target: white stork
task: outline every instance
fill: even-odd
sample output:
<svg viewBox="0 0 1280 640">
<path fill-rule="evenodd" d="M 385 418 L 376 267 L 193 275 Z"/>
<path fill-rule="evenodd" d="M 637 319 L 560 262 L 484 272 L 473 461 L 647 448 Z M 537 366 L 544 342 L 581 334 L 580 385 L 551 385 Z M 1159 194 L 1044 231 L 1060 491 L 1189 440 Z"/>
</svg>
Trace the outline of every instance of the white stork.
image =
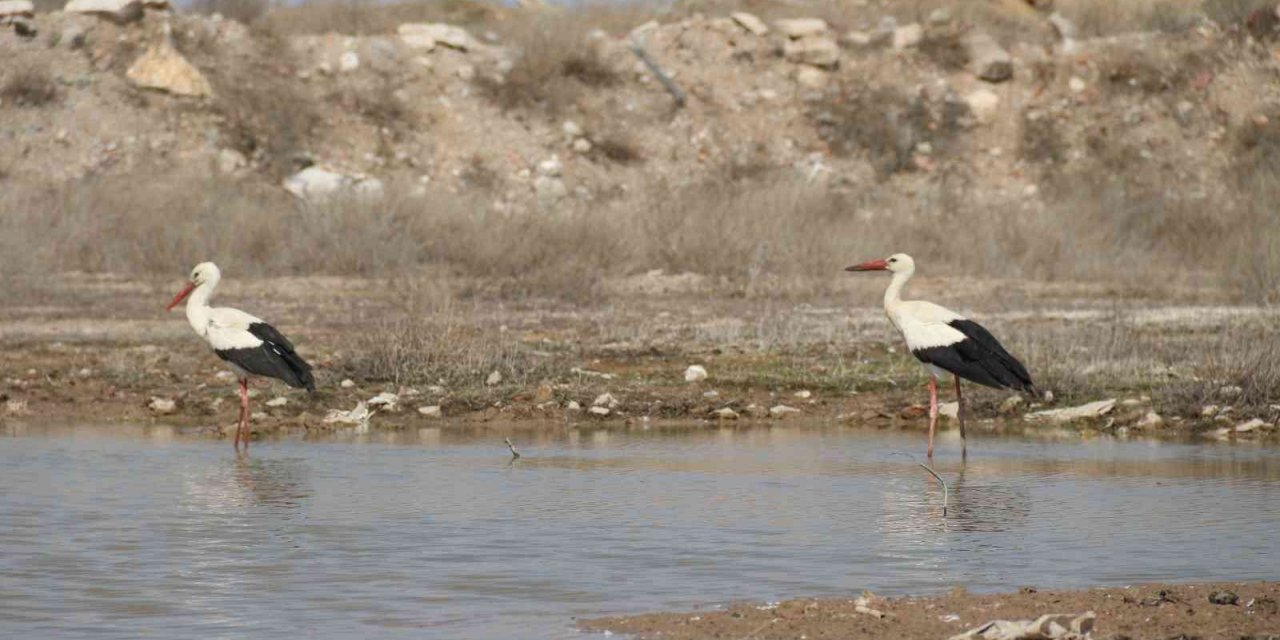
<svg viewBox="0 0 1280 640">
<path fill-rule="evenodd" d="M 932 458 L 934 433 L 938 414 L 937 379 L 948 372 L 954 375 L 960 433 L 962 440 L 962 455 L 966 454 L 964 403 L 961 392 L 961 378 L 994 388 L 1005 388 L 1034 393 L 1033 383 L 1025 367 L 1002 346 L 984 327 L 944 307 L 926 301 L 905 301 L 900 298 L 902 289 L 915 272 L 914 260 L 909 255 L 898 253 L 886 259 L 874 260 L 848 267 L 846 271 L 889 271 L 894 275 L 884 295 L 884 306 L 887 316 L 903 337 L 912 353 L 928 369 L 930 398 L 928 458 Z"/>
<path fill-rule="evenodd" d="M 197 335 L 206 340 L 215 352 L 238 378 L 240 387 L 241 414 L 233 445 L 238 451 L 242 438 L 247 451 L 249 442 L 248 376 L 253 375 L 279 379 L 291 386 L 314 391 L 315 385 L 310 365 L 297 354 L 289 340 L 273 327 L 257 317 L 236 309 L 223 307 L 209 307 L 209 301 L 220 280 L 220 269 L 211 262 L 204 262 L 194 268 L 187 284 L 166 307 L 167 312 L 189 297 L 186 307 L 186 317 Z"/>
</svg>

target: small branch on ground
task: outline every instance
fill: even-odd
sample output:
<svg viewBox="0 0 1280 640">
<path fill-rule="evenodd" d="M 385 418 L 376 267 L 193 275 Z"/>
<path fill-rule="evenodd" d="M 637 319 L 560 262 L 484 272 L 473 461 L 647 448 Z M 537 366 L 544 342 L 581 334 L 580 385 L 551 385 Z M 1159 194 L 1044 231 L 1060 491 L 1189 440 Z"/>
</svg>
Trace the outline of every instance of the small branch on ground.
<svg viewBox="0 0 1280 640">
<path fill-rule="evenodd" d="M 630 49 L 646 66 L 657 78 L 664 87 L 673 97 L 677 108 L 682 108 L 686 102 L 686 94 L 649 54 L 644 47 L 638 34 L 633 34 L 630 39 Z"/>
</svg>

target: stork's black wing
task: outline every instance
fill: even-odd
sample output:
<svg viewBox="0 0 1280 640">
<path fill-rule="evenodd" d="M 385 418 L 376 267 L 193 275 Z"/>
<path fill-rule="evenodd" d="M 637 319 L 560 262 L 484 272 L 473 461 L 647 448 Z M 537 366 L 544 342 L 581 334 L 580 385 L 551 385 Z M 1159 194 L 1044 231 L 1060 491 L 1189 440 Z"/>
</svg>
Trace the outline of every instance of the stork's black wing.
<svg viewBox="0 0 1280 640">
<path fill-rule="evenodd" d="M 314 378 L 311 372 L 312 367 L 296 353 L 292 344 L 286 337 L 269 324 L 258 322 L 249 325 L 248 329 L 251 334 L 262 340 L 262 344 L 256 347 L 221 350 L 216 352 L 222 359 L 233 363 L 248 372 L 261 376 L 277 378 L 294 387 L 306 388 L 309 392 L 315 390 Z"/>
<path fill-rule="evenodd" d="M 1010 388 L 1022 391 L 1030 391 L 1034 389 L 1032 380 L 1025 367 L 1000 344 L 984 327 L 970 320 L 958 319 L 947 324 L 964 334 L 965 338 L 953 344 L 916 350 L 912 352 L 919 360 L 933 365 L 973 382 L 996 388 Z"/>
</svg>

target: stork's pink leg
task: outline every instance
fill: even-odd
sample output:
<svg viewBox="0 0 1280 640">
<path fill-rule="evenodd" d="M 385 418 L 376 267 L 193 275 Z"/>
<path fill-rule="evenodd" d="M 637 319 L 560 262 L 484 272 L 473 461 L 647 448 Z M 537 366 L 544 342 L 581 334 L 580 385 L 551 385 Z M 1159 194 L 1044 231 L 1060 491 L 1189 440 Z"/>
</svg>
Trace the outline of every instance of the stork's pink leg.
<svg viewBox="0 0 1280 640">
<path fill-rule="evenodd" d="M 957 401 L 957 416 L 959 424 L 959 430 L 962 441 L 962 458 L 967 457 L 965 422 L 965 405 L 961 389 L 961 381 L 959 377 L 955 375 L 955 389 Z"/>
<path fill-rule="evenodd" d="M 933 454 L 933 441 L 938 414 L 937 391 L 937 381 L 936 377 L 931 375 L 929 382 L 930 402 L 928 444 L 927 456 L 931 459 Z"/>
<path fill-rule="evenodd" d="M 240 422 L 238 426 L 234 445 L 238 451 L 239 446 L 239 442 L 243 439 L 246 451 L 249 445 L 249 437 L 248 424 L 249 414 L 248 381 L 245 377 L 240 380 L 240 387 L 241 409 Z"/>
</svg>

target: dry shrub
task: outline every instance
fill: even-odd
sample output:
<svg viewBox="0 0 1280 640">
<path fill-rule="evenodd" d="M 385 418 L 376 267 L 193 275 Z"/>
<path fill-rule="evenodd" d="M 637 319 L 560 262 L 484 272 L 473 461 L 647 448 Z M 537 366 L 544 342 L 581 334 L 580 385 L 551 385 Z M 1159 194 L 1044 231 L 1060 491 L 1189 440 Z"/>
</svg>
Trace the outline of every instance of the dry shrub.
<svg viewBox="0 0 1280 640">
<path fill-rule="evenodd" d="M 18 64 L 11 67 L 0 87 L 0 98 L 6 105 L 11 104 L 22 107 L 42 107 L 55 102 L 58 97 L 57 85 L 47 67 L 36 64 Z"/>
<path fill-rule="evenodd" d="M 1019 157 L 1029 162 L 1038 163 L 1060 163 L 1066 158 L 1067 144 L 1062 135 L 1056 119 L 1053 115 L 1041 111 L 1029 110 L 1022 114 L 1020 129 Z"/>
<path fill-rule="evenodd" d="M 597 137 L 594 141 L 592 151 L 596 154 L 613 163 L 624 165 L 640 164 L 643 160 L 643 155 L 639 144 L 632 134 L 619 131 L 611 131 Z"/>
<path fill-rule="evenodd" d="M 601 20 L 591 18 L 592 13 L 599 15 L 602 10 L 588 11 L 583 15 L 576 10 L 531 12 L 502 28 L 503 43 L 519 52 L 510 70 L 500 77 L 485 75 L 478 79 L 480 90 L 502 109 L 539 109 L 554 115 L 574 106 L 585 91 L 613 86 L 622 80 L 619 74 L 604 60 L 599 45 L 589 34 Z"/>
<path fill-rule="evenodd" d="M 1103 36 L 1126 32 L 1149 31 L 1175 32 L 1185 30 L 1194 25 L 1204 14 L 1201 8 L 1201 0 L 1127 0 L 1120 2 L 1105 0 L 1061 0 L 1055 8 L 1076 25 L 1083 36 Z"/>
<path fill-rule="evenodd" d="M 264 17 L 262 22 L 278 33 L 289 35 L 301 35 L 334 33 L 350 35 L 393 34 L 400 24 L 415 22 L 441 22 L 469 27 L 483 27 L 502 20 L 506 13 L 500 4 L 483 0 L 411 0 L 400 2 L 379 3 L 366 0 L 309 0 L 276 7 Z"/>
<path fill-rule="evenodd" d="M 881 175 L 913 170 L 917 167 L 914 158 L 918 144 L 929 143 L 935 156 L 943 156 L 962 130 L 962 122 L 969 114 L 968 106 L 960 102 L 946 101 L 931 103 L 921 95 L 910 96 L 898 87 L 851 81 L 843 84 L 811 107 L 808 114 L 822 138 L 837 156 L 865 155 Z"/>
<path fill-rule="evenodd" d="M 919 46 L 920 52 L 941 68 L 950 71 L 959 71 L 965 69 L 970 61 L 968 50 L 964 42 L 964 30 L 959 27 L 948 27 L 928 30 Z"/>
<path fill-rule="evenodd" d="M 1206 16 L 1221 25 L 1243 25 L 1256 11 L 1274 11 L 1276 4 L 1270 0 L 1203 0 L 1203 11 Z"/>
<path fill-rule="evenodd" d="M 305 154 L 314 128 L 319 120 L 318 111 L 305 85 L 293 72 L 293 54 L 284 38 L 272 32 L 260 31 L 253 40 L 256 52 L 244 59 L 244 65 L 214 65 L 206 71 L 214 88 L 217 110 L 222 116 L 221 128 L 227 145 L 257 161 L 277 178 L 295 171 L 297 159 Z"/>
<path fill-rule="evenodd" d="M 557 359 L 534 353 L 506 333 L 481 327 L 479 323 L 460 317 L 453 311 L 447 309 L 427 316 L 417 316 L 399 322 L 389 323 L 361 333 L 349 359 L 341 365 L 346 376 L 375 383 L 387 383 L 395 385 L 440 385 L 448 389 L 484 388 L 480 385 L 496 370 L 503 379 L 494 391 L 500 392 L 505 388 L 525 388 L 568 369 Z"/>
<path fill-rule="evenodd" d="M 207 15 L 216 13 L 244 24 L 250 24 L 265 15 L 270 7 L 270 0 L 194 0 L 189 6 L 190 10 L 198 13 Z"/>
</svg>

